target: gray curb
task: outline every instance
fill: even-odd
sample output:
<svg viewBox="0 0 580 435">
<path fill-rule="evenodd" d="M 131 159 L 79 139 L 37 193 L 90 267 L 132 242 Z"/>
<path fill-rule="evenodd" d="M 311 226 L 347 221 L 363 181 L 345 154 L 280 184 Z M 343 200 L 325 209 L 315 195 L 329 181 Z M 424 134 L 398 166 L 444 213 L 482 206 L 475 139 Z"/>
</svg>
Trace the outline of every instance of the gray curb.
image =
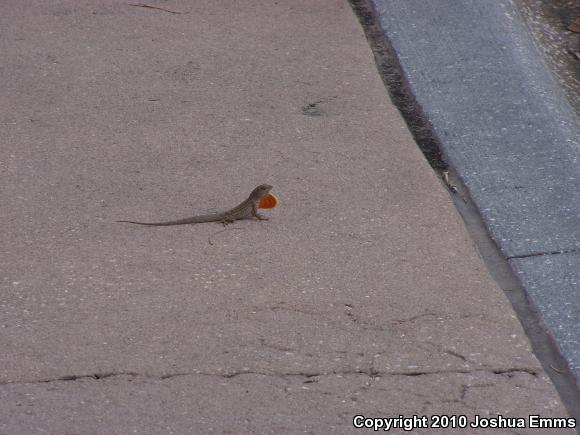
<svg viewBox="0 0 580 435">
<path fill-rule="evenodd" d="M 527 29 L 510 1 L 483 2 L 475 0 L 373 0 L 383 30 L 397 56 L 402 72 L 417 103 L 438 139 L 446 160 L 458 173 L 479 210 L 490 234 L 520 279 L 531 302 L 538 311 L 580 385 L 580 142 L 580 129 L 577 117 L 542 58 Z"/>
</svg>

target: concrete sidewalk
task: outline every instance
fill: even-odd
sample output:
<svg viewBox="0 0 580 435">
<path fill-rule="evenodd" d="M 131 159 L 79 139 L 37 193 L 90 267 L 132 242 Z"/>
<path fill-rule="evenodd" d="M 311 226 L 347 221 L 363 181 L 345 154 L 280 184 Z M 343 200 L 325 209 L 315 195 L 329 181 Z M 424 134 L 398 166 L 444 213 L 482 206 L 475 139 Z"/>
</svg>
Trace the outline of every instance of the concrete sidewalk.
<svg viewBox="0 0 580 435">
<path fill-rule="evenodd" d="M 5 3 L 0 20 L 0 38 L 4 42 L 0 97 L 3 232 L 1 241 L 0 358 L 0 433 L 365 433 L 353 426 L 353 417 L 400 417 L 444 415 L 468 418 L 502 416 L 529 424 L 528 416 L 567 417 L 566 411 L 534 355 L 507 299 L 489 276 L 447 194 L 417 148 L 397 110 L 390 103 L 358 21 L 346 1 L 172 1 L 149 3 L 180 14 L 111 1 L 11 1 Z M 266 222 L 240 222 L 225 230 L 213 224 L 149 228 L 112 223 L 115 219 L 164 220 L 230 207 L 263 182 L 271 183 L 281 203 Z M 457 433 L 574 433 L 574 429 L 534 429 L 465 428 Z M 450 433 L 450 429 L 426 428 L 415 433 Z"/>
</svg>

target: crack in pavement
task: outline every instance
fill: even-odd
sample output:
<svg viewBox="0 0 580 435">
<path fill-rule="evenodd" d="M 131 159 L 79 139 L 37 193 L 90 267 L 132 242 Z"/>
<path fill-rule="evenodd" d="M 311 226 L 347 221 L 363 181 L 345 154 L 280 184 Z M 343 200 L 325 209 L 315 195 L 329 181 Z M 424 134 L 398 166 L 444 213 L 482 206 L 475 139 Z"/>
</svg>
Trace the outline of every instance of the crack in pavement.
<svg viewBox="0 0 580 435">
<path fill-rule="evenodd" d="M 469 362 L 467 358 L 459 353 L 451 350 L 444 350 L 443 353 L 453 356 L 463 361 L 464 362 Z"/>
<path fill-rule="evenodd" d="M 373 378 L 393 376 L 401 376 L 412 377 L 445 374 L 468 374 L 481 372 L 510 377 L 517 373 L 525 373 L 538 378 L 539 369 L 523 367 L 515 368 L 480 369 L 464 370 L 459 369 L 415 371 L 379 371 L 371 367 L 367 369 L 358 369 L 338 371 L 318 372 L 275 372 L 246 370 L 227 372 L 182 372 L 163 375 L 153 375 L 128 371 L 100 373 L 80 375 L 67 375 L 55 378 L 23 381 L 0 381 L 0 386 L 19 384 L 40 384 L 56 382 L 66 382 L 82 380 L 101 380 L 116 377 L 144 378 L 148 379 L 165 380 L 177 377 L 190 376 L 213 376 L 228 379 L 244 375 L 254 375 L 278 377 L 304 377 L 308 379 L 315 377 L 332 376 L 364 375 Z M 313 381 L 305 381 L 309 384 Z"/>
<path fill-rule="evenodd" d="M 580 252 L 580 249 L 579 249 L 573 248 L 575 249 L 561 250 L 553 251 L 539 252 L 535 252 L 528 254 L 517 255 L 511 256 L 506 257 L 507 260 L 517 259 L 521 259 L 525 258 L 542 256 L 553 255 L 567 254 L 570 253 Z"/>
</svg>

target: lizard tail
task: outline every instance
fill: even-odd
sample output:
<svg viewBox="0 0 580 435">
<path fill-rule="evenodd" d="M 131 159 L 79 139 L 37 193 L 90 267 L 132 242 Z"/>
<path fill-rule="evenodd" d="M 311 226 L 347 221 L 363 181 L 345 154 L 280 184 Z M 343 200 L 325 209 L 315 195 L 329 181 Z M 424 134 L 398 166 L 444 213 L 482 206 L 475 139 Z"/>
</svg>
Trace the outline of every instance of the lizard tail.
<svg viewBox="0 0 580 435">
<path fill-rule="evenodd" d="M 224 216 L 220 214 L 221 215 L 208 215 L 192 217 L 173 221 L 161 222 L 151 222 L 153 223 L 143 222 L 129 221 L 125 220 L 115 221 L 116 222 L 124 223 L 128 223 L 147 226 L 164 226 L 179 225 L 200 223 L 211 222 L 218 222 L 224 219 Z"/>
<path fill-rule="evenodd" d="M 151 226 L 162 225 L 166 225 L 166 223 L 151 223 L 139 222 L 122 220 L 114 221 L 114 222 L 119 223 L 129 223 L 133 224 Z"/>
</svg>

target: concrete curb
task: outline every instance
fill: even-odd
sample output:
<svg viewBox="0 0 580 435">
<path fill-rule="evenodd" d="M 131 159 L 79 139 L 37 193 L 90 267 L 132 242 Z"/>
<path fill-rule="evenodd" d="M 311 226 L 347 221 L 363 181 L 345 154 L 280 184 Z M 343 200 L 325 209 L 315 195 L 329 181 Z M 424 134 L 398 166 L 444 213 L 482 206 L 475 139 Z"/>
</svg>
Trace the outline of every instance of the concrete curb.
<svg viewBox="0 0 580 435">
<path fill-rule="evenodd" d="M 580 382 L 580 256 L 580 169 L 579 124 L 576 116 L 551 74 L 510 0 L 482 4 L 474 0 L 424 2 L 417 0 L 373 0 L 383 30 L 397 56 L 404 77 L 427 123 L 436 137 L 447 162 L 457 171 L 481 214 L 490 234 L 519 277 L 531 302 L 538 311 L 576 378 Z"/>
</svg>

